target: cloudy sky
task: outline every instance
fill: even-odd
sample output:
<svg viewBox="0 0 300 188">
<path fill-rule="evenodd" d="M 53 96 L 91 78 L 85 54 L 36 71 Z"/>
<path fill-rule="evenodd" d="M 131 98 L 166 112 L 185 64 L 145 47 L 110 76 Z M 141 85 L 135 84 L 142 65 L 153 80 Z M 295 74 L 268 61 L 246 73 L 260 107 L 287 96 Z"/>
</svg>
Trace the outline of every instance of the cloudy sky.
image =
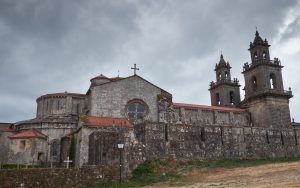
<svg viewBox="0 0 300 188">
<path fill-rule="evenodd" d="M 214 66 L 219 60 L 220 52 L 223 51 L 225 60 L 230 62 L 232 66 L 232 75 L 240 80 L 244 86 L 242 71 L 243 64 L 250 60 L 248 49 L 250 41 L 254 40 L 255 26 L 263 38 L 267 38 L 271 47 L 271 57 L 279 57 L 284 66 L 283 73 L 285 90 L 292 86 L 294 96 L 290 103 L 292 117 L 300 122 L 300 68 L 299 64 L 300 56 L 300 2 L 295 0 L 261 0 L 257 1 L 227 0 L 156 0 L 42 0 L 0 0 L 0 122 L 13 122 L 35 117 L 36 108 L 36 98 L 43 94 L 66 91 L 71 92 L 85 93 L 89 86 L 89 79 L 102 73 L 110 77 L 119 76 L 124 77 L 132 75 L 131 67 L 135 62 L 140 69 L 138 74 L 153 83 L 172 93 L 174 101 L 179 102 L 201 104 L 210 104 L 208 86 L 210 81 L 215 80 Z"/>
</svg>

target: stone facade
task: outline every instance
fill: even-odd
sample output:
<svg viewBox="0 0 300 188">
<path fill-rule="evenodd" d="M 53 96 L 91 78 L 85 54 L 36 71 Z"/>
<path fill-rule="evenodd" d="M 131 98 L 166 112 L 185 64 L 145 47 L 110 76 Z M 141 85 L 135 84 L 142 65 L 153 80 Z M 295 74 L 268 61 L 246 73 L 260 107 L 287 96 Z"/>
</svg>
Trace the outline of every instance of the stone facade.
<svg viewBox="0 0 300 188">
<path fill-rule="evenodd" d="M 47 136 L 40 147 L 32 147 L 31 152 L 36 153 L 42 150 L 46 155 L 46 162 L 52 161 L 58 164 L 62 163 L 68 156 L 71 143 L 70 138 L 74 136 L 76 140 L 75 163 L 76 167 L 113 166 L 118 168 L 121 156 L 121 166 L 125 176 L 129 176 L 131 171 L 140 163 L 147 159 L 159 159 L 172 157 L 179 160 L 200 159 L 227 159 L 246 158 L 287 157 L 300 156 L 299 148 L 300 130 L 296 125 L 300 123 L 290 122 L 289 99 L 292 95 L 291 91 L 284 91 L 281 72 L 282 66 L 278 59 L 270 60 L 269 45 L 266 40 L 262 40 L 257 31 L 254 41 L 250 46 L 251 64 L 245 63 L 243 72 L 245 79 L 245 98 L 241 102 L 240 95 L 240 86 L 237 79 L 231 80 L 230 65 L 221 55 L 220 62 L 216 66 L 216 82 L 211 82 L 210 89 L 212 106 L 176 103 L 171 99 L 173 95 L 135 74 L 125 78 L 118 77 L 108 78 L 102 74 L 90 80 L 91 84 L 86 94 L 66 93 L 57 93 L 44 95 L 37 99 L 37 115 L 35 119 L 14 123 L 15 133 L 4 133 L 11 134 L 22 133 L 29 130 L 36 130 Z M 1 151 L 8 151 L 8 157 L 1 156 L 4 162 L 21 162 L 13 156 L 24 156 L 23 161 L 31 161 L 33 155 L 29 156 L 15 147 L 17 141 L 5 139 L 0 131 Z M 118 144 L 125 144 L 123 149 L 118 148 Z M 30 142 L 39 142 L 36 138 Z M 11 156 L 12 161 L 7 159 Z"/>
</svg>

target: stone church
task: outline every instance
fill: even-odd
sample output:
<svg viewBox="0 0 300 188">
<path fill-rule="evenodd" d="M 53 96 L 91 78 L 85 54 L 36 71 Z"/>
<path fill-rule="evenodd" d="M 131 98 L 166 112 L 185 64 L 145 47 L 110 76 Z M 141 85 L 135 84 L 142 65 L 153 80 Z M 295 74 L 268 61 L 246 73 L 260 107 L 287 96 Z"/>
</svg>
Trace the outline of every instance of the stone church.
<svg viewBox="0 0 300 188">
<path fill-rule="evenodd" d="M 52 163 L 62 166 L 69 155 L 71 140 L 75 139 L 75 155 L 74 162 L 77 167 L 94 166 L 109 166 L 117 168 L 119 163 L 119 152 L 122 152 L 122 162 L 124 170 L 127 174 L 144 160 L 170 158 L 181 160 L 198 159 L 221 159 L 285 157 L 300 156 L 300 129 L 291 120 L 289 108 L 289 100 L 292 96 L 292 90 L 285 91 L 281 71 L 283 67 L 278 57 L 271 61 L 268 40 L 262 39 L 256 30 L 254 41 L 250 43 L 249 48 L 251 63 L 245 63 L 243 67 L 245 98 L 241 101 L 239 81 L 235 78 L 232 79 L 230 63 L 225 61 L 223 53 L 215 67 L 216 81 L 212 81 L 209 86 L 212 106 L 176 103 L 172 99 L 172 94 L 146 80 L 134 72 L 134 75 L 123 78 L 119 77 L 109 78 L 102 74 L 91 79 L 89 88 L 85 94 L 63 92 L 43 95 L 37 98 L 37 114 L 35 118 L 10 124 L 0 124 L 0 138 L 1 146 L 0 163 Z M 118 149 L 118 144 L 125 144 L 122 150 Z"/>
</svg>

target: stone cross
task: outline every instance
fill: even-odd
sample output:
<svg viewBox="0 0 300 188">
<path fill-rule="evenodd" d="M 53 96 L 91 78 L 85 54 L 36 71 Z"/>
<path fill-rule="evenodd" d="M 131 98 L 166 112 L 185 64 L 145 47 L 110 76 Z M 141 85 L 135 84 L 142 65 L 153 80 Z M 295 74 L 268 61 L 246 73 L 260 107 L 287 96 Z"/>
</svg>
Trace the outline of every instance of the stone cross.
<svg viewBox="0 0 300 188">
<path fill-rule="evenodd" d="M 134 64 L 134 67 L 130 68 L 134 70 L 134 75 L 136 75 L 136 71 L 140 69 L 136 67 L 136 64 Z"/>
<path fill-rule="evenodd" d="M 74 161 L 70 160 L 69 161 L 69 157 L 68 155 L 67 160 L 63 161 L 67 163 L 67 168 L 69 168 L 69 164 Z"/>
</svg>

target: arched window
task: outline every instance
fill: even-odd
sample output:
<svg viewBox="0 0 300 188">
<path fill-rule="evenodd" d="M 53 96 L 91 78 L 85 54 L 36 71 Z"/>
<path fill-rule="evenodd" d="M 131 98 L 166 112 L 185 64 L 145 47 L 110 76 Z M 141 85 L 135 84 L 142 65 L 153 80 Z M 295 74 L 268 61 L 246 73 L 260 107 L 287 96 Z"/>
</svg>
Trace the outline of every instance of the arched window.
<svg viewBox="0 0 300 188">
<path fill-rule="evenodd" d="M 252 79 L 252 85 L 253 91 L 256 91 L 257 87 L 257 80 L 256 76 L 253 76 Z"/>
<path fill-rule="evenodd" d="M 225 72 L 225 78 L 227 81 L 228 77 L 228 72 Z"/>
<path fill-rule="evenodd" d="M 230 104 L 233 105 L 234 103 L 234 93 L 235 92 L 231 91 L 229 93 L 230 100 Z"/>
<path fill-rule="evenodd" d="M 218 80 L 221 80 L 222 77 L 220 71 L 218 74 Z"/>
<path fill-rule="evenodd" d="M 256 51 L 254 54 L 255 61 L 256 60 L 258 59 L 258 55 Z"/>
<path fill-rule="evenodd" d="M 128 118 L 132 120 L 142 120 L 144 117 L 147 111 L 147 107 L 145 103 L 141 101 L 138 100 L 134 100 L 132 101 L 127 104 L 126 111 Z"/>
<path fill-rule="evenodd" d="M 270 83 L 271 89 L 275 89 L 277 87 L 276 84 L 276 79 L 275 74 L 271 73 L 270 76 Z"/>
<path fill-rule="evenodd" d="M 220 105 L 220 98 L 219 93 L 216 93 L 216 105 Z"/>
<path fill-rule="evenodd" d="M 267 52 L 263 51 L 263 59 L 266 59 L 267 54 L 265 53 Z"/>
</svg>

